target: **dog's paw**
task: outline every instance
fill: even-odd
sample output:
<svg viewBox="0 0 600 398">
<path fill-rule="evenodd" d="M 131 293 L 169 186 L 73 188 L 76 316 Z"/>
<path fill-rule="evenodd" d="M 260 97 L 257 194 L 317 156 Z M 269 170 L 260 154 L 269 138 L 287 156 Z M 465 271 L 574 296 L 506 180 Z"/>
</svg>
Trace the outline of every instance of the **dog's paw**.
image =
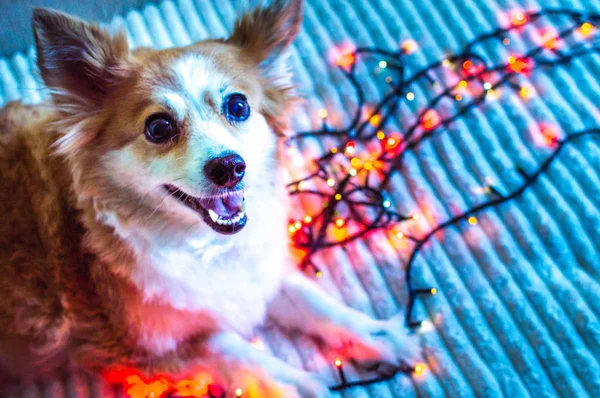
<svg viewBox="0 0 600 398">
<path fill-rule="evenodd" d="M 418 336 L 409 333 L 404 326 L 403 320 L 396 317 L 389 320 L 374 320 L 364 321 L 354 327 L 355 336 L 359 341 L 354 343 L 354 348 L 350 354 L 357 365 L 365 370 L 376 370 L 381 373 L 391 372 L 401 366 L 414 367 L 423 360 Z"/>
</svg>

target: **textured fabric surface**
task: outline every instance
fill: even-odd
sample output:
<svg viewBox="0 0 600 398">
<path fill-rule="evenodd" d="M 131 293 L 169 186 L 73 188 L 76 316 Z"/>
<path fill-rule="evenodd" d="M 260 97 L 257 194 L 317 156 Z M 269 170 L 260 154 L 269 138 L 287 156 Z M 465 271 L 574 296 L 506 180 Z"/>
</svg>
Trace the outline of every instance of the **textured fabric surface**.
<svg viewBox="0 0 600 398">
<path fill-rule="evenodd" d="M 399 375 L 389 382 L 345 392 L 348 397 L 444 396 L 455 397 L 543 396 L 582 397 L 600 395 L 600 142 L 582 141 L 565 150 L 544 176 L 520 198 L 480 214 L 478 226 L 459 225 L 448 229 L 430 241 L 417 260 L 413 277 L 417 285 L 436 286 L 440 293 L 417 304 L 416 315 L 429 318 L 436 327 L 421 336 L 429 370 L 417 379 Z M 535 145 L 527 130 L 536 120 L 554 123 L 566 132 L 600 125 L 600 56 L 591 56 L 568 65 L 533 74 L 530 80 L 540 94 L 526 103 L 507 90 L 501 98 L 475 110 L 406 157 L 404 169 L 393 180 L 393 199 L 397 208 L 405 213 L 418 212 L 425 215 L 413 232 L 423 232 L 484 199 L 478 189 L 490 178 L 500 190 L 509 191 L 521 183 L 515 164 L 534 170 L 550 151 Z M 316 111 L 326 106 L 333 124 L 345 121 L 356 102 L 351 88 L 329 60 L 330 48 L 345 42 L 394 49 L 404 40 L 414 38 L 420 48 L 406 59 L 410 67 L 419 68 L 459 50 L 467 41 L 496 27 L 504 13 L 518 6 L 532 11 L 549 5 L 600 12 L 600 0 L 459 0 L 307 0 L 304 27 L 293 49 L 293 60 L 300 88 L 308 100 L 296 119 L 297 129 L 314 129 L 320 122 Z M 327 290 L 350 305 L 376 317 L 389 317 L 406 308 L 403 265 L 411 251 L 383 232 L 339 250 L 326 253 L 318 259 L 325 272 L 321 282 Z M 233 0 L 164 1 L 114 19 L 113 23 L 124 22 L 133 45 L 164 47 L 187 44 L 210 36 L 224 37 L 230 29 L 240 2 Z M 0 105 L 19 98 L 38 102 L 44 94 L 34 75 L 33 50 L 0 60 Z M 65 379 L 30 387 L 17 397 L 85 397 L 123 394 L 93 377 L 69 374 Z M 270 351 L 292 363 L 325 372 L 332 372 L 311 341 L 303 337 L 288 338 L 274 328 L 264 332 Z M 424 83 L 413 88 L 417 98 L 395 119 L 399 129 L 411 122 L 431 87 Z M 328 142 L 305 141 L 300 151 L 310 157 L 328 147 Z M 375 101 L 382 92 L 367 73 L 364 85 L 369 101 Z M 294 167 L 289 174 L 301 176 L 301 167 Z"/>
</svg>

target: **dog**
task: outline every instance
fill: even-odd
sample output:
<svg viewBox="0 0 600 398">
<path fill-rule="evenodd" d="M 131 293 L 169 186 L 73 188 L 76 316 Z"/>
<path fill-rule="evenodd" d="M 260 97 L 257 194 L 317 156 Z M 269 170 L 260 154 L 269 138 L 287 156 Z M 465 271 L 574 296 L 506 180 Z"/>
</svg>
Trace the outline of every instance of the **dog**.
<svg viewBox="0 0 600 398">
<path fill-rule="evenodd" d="M 124 32 L 112 34 L 99 26 L 51 9 L 34 9 L 33 24 L 40 73 L 52 99 L 39 105 L 11 103 L 0 112 L 0 274 L 0 369 L 5 379 L 25 380 L 42 377 L 65 365 L 99 370 L 128 365 L 149 373 L 182 374 L 200 365 L 220 371 L 227 386 L 239 386 L 241 372 L 254 374 L 284 396 L 329 397 L 330 391 L 319 376 L 300 370 L 254 347 L 249 341 L 255 329 L 268 319 L 288 329 L 320 337 L 327 346 L 364 364 L 413 365 L 419 358 L 419 347 L 397 320 L 375 320 L 331 298 L 297 269 L 289 255 L 287 194 L 282 175 L 282 150 L 296 96 L 289 61 L 289 48 L 298 33 L 302 19 L 302 0 L 278 0 L 242 14 L 228 39 L 204 40 L 182 48 L 130 50 Z"/>
</svg>

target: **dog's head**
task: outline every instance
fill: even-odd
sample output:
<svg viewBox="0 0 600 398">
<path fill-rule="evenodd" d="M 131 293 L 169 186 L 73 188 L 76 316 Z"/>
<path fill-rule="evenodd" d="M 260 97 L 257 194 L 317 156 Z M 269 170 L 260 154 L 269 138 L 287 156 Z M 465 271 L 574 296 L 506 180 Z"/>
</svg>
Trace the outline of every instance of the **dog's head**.
<svg viewBox="0 0 600 398">
<path fill-rule="evenodd" d="M 302 17 L 302 0 L 274 0 L 271 5 L 245 14 L 236 22 L 232 35 L 225 40 L 206 40 L 185 47 L 161 50 L 141 49 L 130 51 L 124 33 L 110 34 L 101 28 L 52 10 L 35 9 L 33 24 L 38 53 L 38 66 L 60 116 L 56 122 L 59 135 L 57 150 L 69 159 L 79 193 L 118 212 L 121 217 L 148 217 L 147 222 L 203 223 L 221 234 L 232 234 L 241 230 L 252 216 L 252 208 L 245 209 L 246 197 L 273 195 L 278 165 L 278 138 L 285 129 L 286 116 L 294 97 L 286 50 L 297 34 Z"/>
</svg>

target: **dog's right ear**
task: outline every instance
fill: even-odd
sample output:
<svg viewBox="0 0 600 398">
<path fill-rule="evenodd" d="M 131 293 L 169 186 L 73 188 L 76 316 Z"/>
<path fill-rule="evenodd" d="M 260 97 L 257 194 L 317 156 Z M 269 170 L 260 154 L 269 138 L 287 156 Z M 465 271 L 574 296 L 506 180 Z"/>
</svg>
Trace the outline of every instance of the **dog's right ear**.
<svg viewBox="0 0 600 398">
<path fill-rule="evenodd" d="M 33 12 L 33 28 L 38 55 L 37 62 L 42 77 L 46 85 L 50 88 L 55 100 L 66 102 L 77 102 L 81 105 L 93 106 L 108 92 L 124 73 L 121 63 L 129 54 L 129 50 L 126 36 L 122 31 L 112 36 L 105 30 L 97 26 L 55 10 L 42 8 L 35 8 Z"/>
</svg>

